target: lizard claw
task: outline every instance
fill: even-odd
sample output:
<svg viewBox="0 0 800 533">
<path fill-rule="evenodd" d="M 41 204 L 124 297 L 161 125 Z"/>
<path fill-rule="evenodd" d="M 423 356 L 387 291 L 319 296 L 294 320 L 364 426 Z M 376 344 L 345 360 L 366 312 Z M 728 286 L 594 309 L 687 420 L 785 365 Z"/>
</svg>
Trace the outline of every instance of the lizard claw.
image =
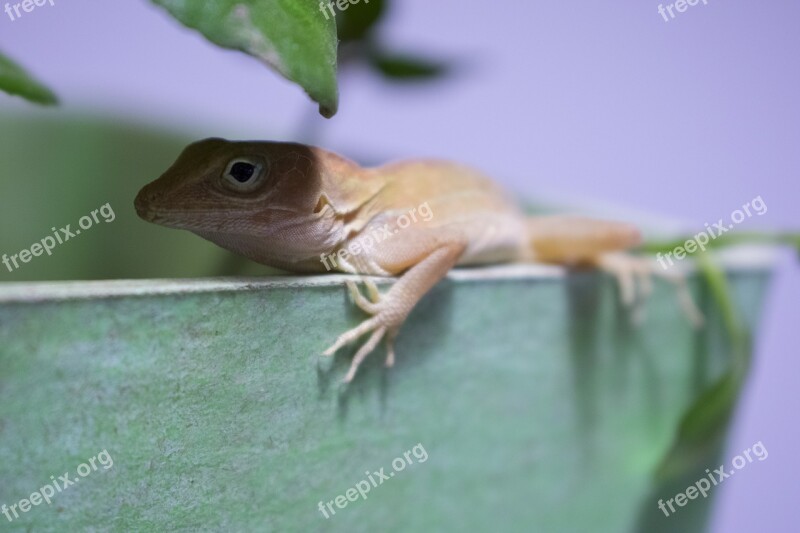
<svg viewBox="0 0 800 533">
<path fill-rule="evenodd" d="M 398 333 L 398 329 L 394 329 L 387 333 L 386 338 L 387 356 L 385 362 L 385 367 L 389 368 L 393 367 L 395 362 L 395 358 L 394 341 Z"/>
<path fill-rule="evenodd" d="M 365 344 L 361 346 L 353 358 L 351 365 L 344 379 L 345 384 L 351 382 L 355 375 L 362 361 L 375 349 L 377 345 L 386 333 L 386 327 L 382 327 L 375 330 Z"/>
<path fill-rule="evenodd" d="M 704 323 L 704 318 L 701 312 L 694 303 L 685 278 L 682 274 L 675 272 L 660 272 L 649 259 L 622 254 L 615 254 L 611 253 L 600 257 L 596 262 L 599 267 L 616 278 L 619 286 L 621 300 L 626 307 L 633 308 L 633 318 L 635 323 L 640 323 L 643 317 L 642 299 L 652 293 L 652 276 L 658 276 L 674 284 L 677 290 L 678 301 L 684 313 L 695 328 L 700 328 Z M 637 299 L 636 283 L 637 279 L 639 283 L 639 294 Z"/>
<path fill-rule="evenodd" d="M 395 358 L 394 343 L 399 327 L 387 312 L 387 303 L 372 280 L 365 280 L 364 283 L 369 293 L 370 299 L 365 298 L 355 283 L 349 280 L 345 282 L 352 301 L 363 311 L 372 316 L 354 328 L 347 331 L 338 337 L 334 344 L 323 352 L 323 356 L 332 356 L 338 350 L 371 331 L 371 336 L 359 349 L 354 356 L 349 369 L 344 379 L 344 383 L 349 383 L 355 376 L 360 365 L 367 356 L 374 351 L 380 341 L 385 337 L 387 344 L 387 354 L 385 366 L 390 367 L 394 365 Z"/>
<path fill-rule="evenodd" d="M 344 333 L 338 337 L 334 344 L 324 351 L 321 355 L 328 356 L 332 356 L 336 351 L 370 331 L 374 329 L 379 324 L 375 316 L 363 322 L 358 326 Z"/>
</svg>

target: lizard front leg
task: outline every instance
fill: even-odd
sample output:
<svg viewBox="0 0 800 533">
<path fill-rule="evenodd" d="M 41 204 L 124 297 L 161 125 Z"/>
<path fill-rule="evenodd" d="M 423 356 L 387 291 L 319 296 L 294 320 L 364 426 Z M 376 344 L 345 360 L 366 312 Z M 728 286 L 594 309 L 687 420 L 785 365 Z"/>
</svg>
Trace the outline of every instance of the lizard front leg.
<svg viewBox="0 0 800 533">
<path fill-rule="evenodd" d="M 428 230 L 419 231 L 407 230 L 400 235 L 379 245 L 368 252 L 369 256 L 359 258 L 365 263 L 369 263 L 390 274 L 404 272 L 398 281 L 384 294 L 380 294 L 374 285 L 366 284 L 372 295 L 371 301 L 363 297 L 353 283 L 349 281 L 349 289 L 355 303 L 364 311 L 372 316 L 354 328 L 340 335 L 334 344 L 322 353 L 329 357 L 342 347 L 371 332 L 369 339 L 361 346 L 355 355 L 344 381 L 349 382 L 353 379 L 361 363 L 376 347 L 384 337 L 387 341 L 387 351 L 386 366 L 392 366 L 394 362 L 393 340 L 410 312 L 419 301 L 457 262 L 466 247 L 466 240 L 455 232 Z"/>
</svg>

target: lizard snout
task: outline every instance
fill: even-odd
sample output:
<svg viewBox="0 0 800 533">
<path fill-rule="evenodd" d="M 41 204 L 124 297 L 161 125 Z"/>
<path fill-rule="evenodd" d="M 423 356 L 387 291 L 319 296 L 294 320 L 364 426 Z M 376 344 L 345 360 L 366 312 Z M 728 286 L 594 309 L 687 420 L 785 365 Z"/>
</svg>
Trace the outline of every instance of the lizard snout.
<svg viewBox="0 0 800 533">
<path fill-rule="evenodd" d="M 149 186 L 145 186 L 137 195 L 134 201 L 134 206 L 138 216 L 147 221 L 155 222 L 156 216 L 155 210 L 151 208 L 156 201 L 158 196 Z"/>
</svg>

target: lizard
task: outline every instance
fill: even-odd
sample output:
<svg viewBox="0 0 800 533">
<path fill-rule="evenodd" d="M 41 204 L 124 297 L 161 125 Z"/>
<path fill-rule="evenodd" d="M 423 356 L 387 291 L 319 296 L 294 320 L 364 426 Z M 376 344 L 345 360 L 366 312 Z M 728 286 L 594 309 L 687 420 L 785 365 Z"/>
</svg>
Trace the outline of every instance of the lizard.
<svg viewBox="0 0 800 533">
<path fill-rule="evenodd" d="M 369 333 L 368 339 L 356 351 L 344 380 L 350 383 L 364 359 L 385 339 L 387 368 L 395 365 L 394 341 L 403 323 L 420 299 L 455 266 L 527 262 L 596 267 L 616 277 L 622 302 L 629 308 L 650 290 L 652 276 L 664 277 L 677 286 L 679 301 L 694 326 L 699 327 L 704 319 L 693 303 L 682 274 L 657 270 L 649 259 L 627 253 L 642 242 L 641 232 L 630 223 L 568 215 L 528 216 L 497 184 L 476 170 L 457 163 L 432 159 L 406 160 L 368 169 L 325 149 L 295 143 L 262 141 L 230 141 L 212 137 L 190 144 L 159 178 L 143 187 L 133 202 L 141 219 L 168 227 L 187 230 L 228 250 L 262 264 L 297 273 L 321 273 L 332 270 L 364 276 L 400 277 L 384 294 L 371 279 L 363 278 L 367 297 L 353 281 L 345 281 L 353 303 L 370 317 L 341 335 L 322 354 L 328 356 Z"/>
</svg>

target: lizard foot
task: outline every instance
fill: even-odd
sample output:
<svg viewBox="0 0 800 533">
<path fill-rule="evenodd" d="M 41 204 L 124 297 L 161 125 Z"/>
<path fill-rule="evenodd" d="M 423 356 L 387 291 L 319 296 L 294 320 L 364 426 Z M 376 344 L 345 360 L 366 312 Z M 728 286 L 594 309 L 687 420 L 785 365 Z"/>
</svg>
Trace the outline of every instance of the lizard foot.
<svg viewBox="0 0 800 533">
<path fill-rule="evenodd" d="M 670 282 L 676 287 L 678 300 L 684 313 L 695 328 L 703 327 L 704 317 L 694 302 L 683 274 L 678 272 L 664 271 L 656 266 L 654 262 L 647 258 L 615 253 L 602 255 L 596 262 L 597 266 L 617 279 L 619 287 L 621 300 L 626 307 L 633 308 L 633 317 L 635 322 L 641 321 L 643 310 L 640 300 L 652 293 L 652 277 L 657 276 Z M 641 297 L 637 299 L 636 281 L 639 280 L 639 293 Z"/>
<path fill-rule="evenodd" d="M 354 341 L 367 333 L 371 332 L 369 339 L 361 346 L 354 356 L 349 369 L 344 379 L 345 384 L 351 382 L 364 359 L 375 349 L 380 341 L 385 337 L 387 342 L 387 355 L 384 366 L 392 367 L 395 359 L 394 340 L 399 329 L 399 323 L 386 298 L 382 296 L 374 282 L 370 280 L 363 280 L 370 297 L 369 300 L 362 294 L 355 283 L 348 280 L 346 284 L 352 300 L 361 310 L 372 316 L 357 326 L 339 336 L 335 343 L 322 353 L 326 356 L 331 356 L 342 347 Z"/>
</svg>

